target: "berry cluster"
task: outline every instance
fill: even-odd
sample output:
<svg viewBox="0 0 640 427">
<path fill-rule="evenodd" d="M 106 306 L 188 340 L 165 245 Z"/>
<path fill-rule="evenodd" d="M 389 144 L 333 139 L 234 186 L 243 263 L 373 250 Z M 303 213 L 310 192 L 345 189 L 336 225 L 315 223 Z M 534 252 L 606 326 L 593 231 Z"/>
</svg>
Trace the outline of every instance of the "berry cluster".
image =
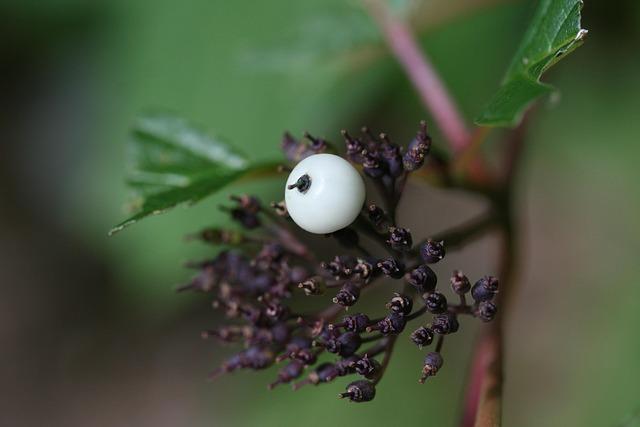
<svg viewBox="0 0 640 427">
<path fill-rule="evenodd" d="M 241 343 L 244 349 L 228 359 L 212 373 L 211 377 L 241 369 L 260 370 L 279 363 L 281 367 L 269 388 L 290 382 L 295 390 L 307 384 L 318 385 L 345 376 L 358 376 L 339 397 L 355 402 L 371 401 L 375 396 L 377 384 L 383 375 L 397 338 L 412 323 L 417 323 L 410 334 L 410 340 L 420 348 L 429 346 L 435 341 L 434 349 L 426 354 L 419 381 L 423 382 L 438 372 L 443 365 L 442 350 L 444 337 L 459 330 L 459 316 L 468 315 L 489 322 L 496 314 L 495 296 L 498 291 L 498 280 L 487 275 L 472 285 L 468 278 L 458 270 L 450 278 L 451 288 L 458 301 L 451 303 L 437 287 L 438 278 L 432 267 L 445 257 L 445 241 L 428 239 L 415 244 L 410 231 L 397 225 L 393 214 L 373 203 L 367 205 L 352 225 L 330 234 L 347 252 L 321 263 L 306 244 L 293 233 L 287 207 L 281 202 L 265 208 L 254 196 L 232 197 L 233 206 L 223 208 L 243 227 L 243 231 L 207 229 L 192 237 L 226 248 L 213 259 L 192 264 L 199 272 L 182 288 L 212 294 L 214 306 L 236 323 L 203 332 L 205 338 L 212 337 L 227 343 Z M 390 212 L 394 212 L 408 174 L 422 166 L 429 151 L 431 140 L 422 121 L 416 137 L 405 151 L 382 133 L 378 139 L 364 128 L 362 137 L 355 137 L 344 131 L 347 158 L 377 184 Z M 401 286 L 389 295 L 385 313 L 376 316 L 354 310 L 369 288 L 384 280 L 400 281 Z M 307 141 L 300 141 L 285 133 L 282 146 L 286 157 L 291 163 L 334 148 L 326 141 L 305 134 Z M 328 296 L 328 304 L 320 310 L 308 313 L 295 310 L 291 305 L 296 294 L 312 297 Z M 376 256 L 361 244 L 359 236 L 364 233 L 375 240 L 385 251 L 384 256 Z"/>
</svg>

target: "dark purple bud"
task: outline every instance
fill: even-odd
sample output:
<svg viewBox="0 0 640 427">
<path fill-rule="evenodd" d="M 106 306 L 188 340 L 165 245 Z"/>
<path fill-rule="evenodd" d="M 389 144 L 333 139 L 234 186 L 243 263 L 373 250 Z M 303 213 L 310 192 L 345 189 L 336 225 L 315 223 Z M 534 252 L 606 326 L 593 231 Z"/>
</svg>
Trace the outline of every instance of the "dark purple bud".
<svg viewBox="0 0 640 427">
<path fill-rule="evenodd" d="M 259 200 L 255 197 L 251 196 L 244 194 L 246 195 L 236 196 L 234 195 L 230 196 L 230 199 L 236 202 L 240 208 L 246 211 L 247 213 L 256 214 L 261 210 L 261 204 Z"/>
<path fill-rule="evenodd" d="M 364 332 L 370 323 L 369 317 L 365 314 L 361 313 L 357 313 L 357 314 L 345 316 L 341 324 L 332 326 L 337 327 L 344 327 L 347 331 L 358 332 Z"/>
<path fill-rule="evenodd" d="M 436 292 L 431 292 L 433 293 L 424 294 L 423 297 L 425 305 L 430 313 L 437 314 L 442 313 L 446 311 L 448 307 L 446 297 L 442 293 Z"/>
<path fill-rule="evenodd" d="M 376 228 L 381 230 L 386 228 L 391 222 L 386 213 L 381 208 L 374 204 L 370 204 L 367 209 L 368 218 L 373 224 Z"/>
<path fill-rule="evenodd" d="M 404 228 L 396 227 L 390 227 L 387 242 L 391 247 L 393 249 L 399 251 L 407 251 L 411 249 L 412 245 L 412 238 L 411 234 L 408 229 Z"/>
<path fill-rule="evenodd" d="M 431 352 L 426 355 L 424 360 L 424 364 L 421 377 L 418 381 L 423 384 L 428 377 L 436 375 L 438 371 L 439 371 L 443 364 L 443 359 L 440 353 L 436 352 Z"/>
<path fill-rule="evenodd" d="M 253 346 L 255 347 L 250 347 L 242 353 L 243 366 L 248 368 L 257 370 L 266 368 L 270 366 L 275 361 L 275 356 L 271 350 L 267 348 L 263 347 Z"/>
<path fill-rule="evenodd" d="M 438 242 L 431 240 L 429 240 L 421 246 L 420 251 L 421 256 L 423 260 L 427 263 L 436 263 L 444 258 L 445 254 L 444 242 Z"/>
<path fill-rule="evenodd" d="M 434 291 L 437 283 L 437 277 L 434 271 L 426 265 L 420 265 L 405 275 L 405 280 L 416 289 L 416 291 L 422 294 Z"/>
<path fill-rule="evenodd" d="M 386 134 L 381 134 L 380 137 L 383 142 L 381 145 L 381 158 L 386 164 L 387 170 L 390 176 L 395 178 L 400 176 L 404 172 L 403 163 L 403 159 L 398 146 L 389 140 Z"/>
<path fill-rule="evenodd" d="M 498 291 L 498 279 L 492 276 L 485 276 L 474 284 L 471 290 L 471 294 L 474 300 L 478 302 L 485 301 L 493 299 L 493 298 Z"/>
<path fill-rule="evenodd" d="M 326 287 L 325 282 L 323 278 L 319 276 L 314 276 L 298 284 L 298 287 L 304 291 L 307 296 L 316 295 L 321 295 L 325 293 Z"/>
<path fill-rule="evenodd" d="M 331 325 L 326 324 L 323 322 L 321 327 L 316 326 L 312 331 L 313 335 L 321 340 L 326 341 L 336 338 L 340 335 L 340 331 L 332 328 Z"/>
<path fill-rule="evenodd" d="M 329 145 L 325 139 L 312 136 L 309 132 L 305 132 L 304 137 L 310 141 L 308 148 L 313 154 L 321 153 L 325 151 Z"/>
<path fill-rule="evenodd" d="M 485 322 L 488 322 L 494 319 L 497 313 L 498 309 L 495 303 L 488 301 L 481 301 L 478 305 L 475 313 L 478 318 Z"/>
<path fill-rule="evenodd" d="M 348 157 L 352 162 L 360 164 L 364 161 L 363 160 L 362 152 L 364 151 L 365 147 L 361 140 L 357 138 L 351 136 L 346 130 L 342 130 L 341 132 L 345 140 L 347 158 Z"/>
<path fill-rule="evenodd" d="M 380 153 L 377 151 L 365 150 L 362 152 L 363 160 L 363 170 L 365 174 L 372 178 L 379 178 L 383 176 L 385 172 L 385 169 L 380 157 Z"/>
<path fill-rule="evenodd" d="M 424 160 L 429 151 L 431 144 L 431 139 L 426 130 L 426 123 L 423 121 L 420 122 L 420 128 L 415 139 L 410 143 L 402 159 L 404 168 L 408 171 L 413 171 L 419 169 L 424 164 Z"/>
<path fill-rule="evenodd" d="M 402 295 L 398 293 L 395 293 L 394 296 L 386 305 L 387 308 L 394 312 L 405 315 L 410 314 L 413 306 L 413 302 L 412 298 L 406 295 Z"/>
<path fill-rule="evenodd" d="M 446 335 L 451 333 L 455 333 L 459 329 L 459 325 L 457 317 L 454 313 L 448 312 L 434 316 L 431 327 L 433 331 L 441 335 Z"/>
<path fill-rule="evenodd" d="M 225 373 L 232 372 L 243 367 L 244 357 L 244 352 L 242 352 L 234 355 L 221 364 L 222 365 L 209 374 L 209 379 L 214 379 Z"/>
<path fill-rule="evenodd" d="M 370 358 L 366 355 L 364 357 L 355 362 L 354 367 L 355 371 L 359 374 L 369 379 L 373 378 L 377 375 L 380 370 L 381 366 L 379 362 L 376 359 Z"/>
<path fill-rule="evenodd" d="M 339 360 L 335 363 L 336 370 L 338 370 L 339 376 L 343 376 L 351 374 L 355 372 L 355 363 L 360 359 L 357 355 L 353 355 Z"/>
<path fill-rule="evenodd" d="M 345 307 L 349 307 L 355 304 L 359 298 L 360 290 L 357 285 L 350 282 L 346 282 L 341 288 L 333 299 L 334 303 L 341 305 Z"/>
<path fill-rule="evenodd" d="M 266 302 L 265 313 L 266 316 L 273 320 L 286 320 L 291 310 L 286 306 L 282 304 L 278 301 L 271 301 L 267 303 Z"/>
<path fill-rule="evenodd" d="M 456 270 L 453 274 L 450 280 L 451 285 L 452 289 L 455 293 L 459 295 L 463 295 L 470 291 L 471 286 L 468 278 L 460 271 Z"/>
<path fill-rule="evenodd" d="M 361 344 L 361 338 L 359 334 L 354 332 L 349 331 L 342 334 L 336 338 L 328 341 L 325 346 L 327 351 L 338 354 L 343 357 L 347 357 L 353 355 L 357 351 Z"/>
<path fill-rule="evenodd" d="M 289 282 L 294 283 L 298 283 L 306 279 L 309 275 L 309 274 L 306 268 L 301 266 L 294 266 L 290 268 L 288 272 L 288 276 Z"/>
<path fill-rule="evenodd" d="M 365 402 L 373 400 L 376 392 L 374 384 L 372 382 L 365 380 L 361 380 L 350 383 L 347 387 L 346 392 L 340 394 L 339 397 L 342 398 L 347 398 L 353 402 Z"/>
<path fill-rule="evenodd" d="M 282 143 L 282 149 L 285 156 L 291 162 L 297 162 L 311 155 L 320 153 L 326 151 L 327 145 L 326 141 L 312 137 L 306 132 L 305 137 L 310 140 L 310 144 L 300 141 L 293 137 L 290 133 L 286 132 L 283 136 Z"/>
<path fill-rule="evenodd" d="M 193 277 L 189 283 L 182 285 L 178 288 L 178 291 L 183 291 L 190 290 L 202 292 L 211 292 L 215 288 L 218 283 L 220 276 L 215 270 L 213 266 L 207 266 L 195 276 Z"/>
<path fill-rule="evenodd" d="M 283 246 L 279 243 L 275 242 L 266 242 L 262 247 L 258 254 L 255 257 L 253 261 L 255 265 L 262 266 L 260 267 L 267 268 L 272 267 L 276 263 L 280 261 L 285 254 L 285 250 Z"/>
<path fill-rule="evenodd" d="M 309 378 L 313 384 L 324 383 L 329 382 L 333 380 L 338 377 L 339 373 L 334 364 L 330 363 L 323 363 L 316 368 L 309 376 Z"/>
<path fill-rule="evenodd" d="M 236 220 L 248 229 L 254 229 L 261 225 L 261 223 L 258 217 L 258 212 L 260 211 L 261 207 L 259 200 L 253 197 L 246 195 L 240 196 L 231 196 L 231 199 L 238 205 L 230 210 L 232 219 Z"/>
<path fill-rule="evenodd" d="M 392 312 L 373 326 L 368 327 L 367 331 L 379 330 L 383 335 L 396 335 L 402 332 L 406 324 L 406 318 L 401 313 Z"/>
<path fill-rule="evenodd" d="M 413 343 L 415 344 L 420 348 L 430 345 L 432 343 L 434 336 L 434 332 L 429 328 L 422 326 L 417 329 L 413 331 L 410 337 Z"/>
<path fill-rule="evenodd" d="M 270 331 L 273 342 L 280 344 L 283 344 L 289 341 L 290 335 L 290 330 L 286 323 L 280 322 L 272 326 Z"/>
<path fill-rule="evenodd" d="M 347 255 L 337 256 L 332 260 L 328 262 L 322 262 L 320 266 L 329 273 L 336 278 L 345 278 L 350 276 L 352 270 L 355 266 L 357 262 L 357 258 Z"/>
<path fill-rule="evenodd" d="M 267 293 L 275 283 L 274 278 L 268 274 L 258 274 L 248 278 L 244 282 L 245 287 L 251 292 L 256 294 L 260 294 Z"/>
<path fill-rule="evenodd" d="M 351 273 L 356 274 L 364 281 L 367 282 L 378 270 L 376 265 L 366 260 L 362 259 L 358 259 L 356 264 L 353 268 Z"/>
<path fill-rule="evenodd" d="M 260 325 L 268 322 L 265 317 L 265 313 L 259 308 L 248 305 L 245 305 L 241 307 L 240 306 L 239 310 L 243 317 L 250 323 L 254 325 Z"/>
<path fill-rule="evenodd" d="M 390 257 L 385 259 L 380 260 L 377 265 L 385 275 L 395 279 L 401 278 L 404 274 L 405 269 L 404 264 L 395 258 Z"/>
<path fill-rule="evenodd" d="M 298 361 L 294 360 L 282 368 L 278 373 L 278 377 L 276 381 L 268 385 L 268 387 L 270 390 L 279 384 L 283 384 L 288 383 L 297 378 L 303 373 L 304 369 L 304 364 Z"/>
<path fill-rule="evenodd" d="M 317 361 L 317 353 L 312 350 L 313 349 L 307 348 L 303 348 L 293 352 L 291 352 L 289 356 L 291 359 L 296 360 L 306 365 L 314 365 Z"/>
<path fill-rule="evenodd" d="M 298 336 L 294 336 L 286 346 L 284 353 L 276 357 L 275 361 L 280 362 L 287 359 L 291 357 L 291 355 L 296 353 L 303 349 L 307 349 L 311 347 L 312 342 L 310 339 Z"/>
</svg>

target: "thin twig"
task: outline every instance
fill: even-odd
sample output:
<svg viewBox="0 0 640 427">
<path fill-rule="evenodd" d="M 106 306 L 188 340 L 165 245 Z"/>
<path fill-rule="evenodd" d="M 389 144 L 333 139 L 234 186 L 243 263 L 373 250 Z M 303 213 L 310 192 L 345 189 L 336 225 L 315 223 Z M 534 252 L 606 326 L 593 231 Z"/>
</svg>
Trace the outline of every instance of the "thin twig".
<svg viewBox="0 0 640 427">
<path fill-rule="evenodd" d="M 362 0 L 365 6 L 380 28 L 389 48 L 406 73 L 417 92 L 426 109 L 431 113 L 455 153 L 462 150 L 469 144 L 470 136 L 463 119 L 445 86 L 424 52 L 420 48 L 408 25 L 392 13 L 384 2 L 380 0 Z"/>
</svg>

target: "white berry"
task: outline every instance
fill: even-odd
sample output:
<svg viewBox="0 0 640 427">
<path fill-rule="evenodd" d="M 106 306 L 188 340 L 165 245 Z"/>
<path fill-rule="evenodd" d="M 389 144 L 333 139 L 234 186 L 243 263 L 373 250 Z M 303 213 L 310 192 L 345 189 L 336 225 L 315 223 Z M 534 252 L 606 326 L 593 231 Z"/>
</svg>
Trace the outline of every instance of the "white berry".
<svg viewBox="0 0 640 427">
<path fill-rule="evenodd" d="M 347 161 L 341 157 L 330 154 L 316 154 L 303 159 L 293 170 L 288 177 L 285 189 L 285 200 L 288 213 L 297 225 L 309 232 L 319 234 L 331 233 L 350 225 L 359 215 L 365 199 L 365 186 L 362 178 L 356 169 Z"/>
</svg>

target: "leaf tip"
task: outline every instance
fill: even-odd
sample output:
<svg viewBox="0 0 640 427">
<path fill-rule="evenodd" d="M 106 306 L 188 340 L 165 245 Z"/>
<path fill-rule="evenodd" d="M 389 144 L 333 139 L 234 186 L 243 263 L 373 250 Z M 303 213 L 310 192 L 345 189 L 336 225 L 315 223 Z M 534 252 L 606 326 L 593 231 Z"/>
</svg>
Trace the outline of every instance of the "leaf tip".
<svg viewBox="0 0 640 427">
<path fill-rule="evenodd" d="M 118 233 L 123 230 L 123 229 L 136 222 L 136 220 L 131 220 L 131 219 L 123 222 L 111 228 L 107 233 L 108 237 L 110 237 Z"/>
</svg>

